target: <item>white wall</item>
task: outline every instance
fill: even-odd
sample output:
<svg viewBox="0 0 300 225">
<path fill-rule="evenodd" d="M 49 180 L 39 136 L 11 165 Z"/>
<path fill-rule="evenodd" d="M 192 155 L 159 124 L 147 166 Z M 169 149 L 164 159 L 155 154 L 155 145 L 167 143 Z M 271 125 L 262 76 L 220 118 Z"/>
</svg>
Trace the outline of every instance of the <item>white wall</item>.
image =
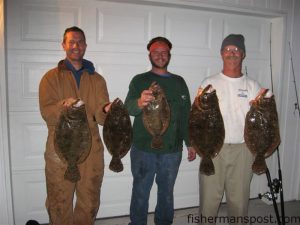
<svg viewBox="0 0 300 225">
<path fill-rule="evenodd" d="M 5 15 L 4 16 L 5 9 L 4 0 L 0 0 L 0 210 L 0 225 L 13 225 L 12 197 L 11 192 L 10 167 L 10 161 L 8 147 L 8 131 L 7 127 L 8 123 L 7 116 L 7 104 L 6 69 L 6 59 L 5 55 L 6 51 L 5 46 L 5 19 L 4 21 Z"/>
</svg>

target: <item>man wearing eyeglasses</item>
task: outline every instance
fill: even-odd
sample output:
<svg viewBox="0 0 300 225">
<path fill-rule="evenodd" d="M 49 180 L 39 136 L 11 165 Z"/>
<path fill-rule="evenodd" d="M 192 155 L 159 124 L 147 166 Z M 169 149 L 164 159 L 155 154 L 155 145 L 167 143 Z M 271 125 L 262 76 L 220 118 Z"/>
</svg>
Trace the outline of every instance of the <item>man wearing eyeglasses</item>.
<svg viewBox="0 0 300 225">
<path fill-rule="evenodd" d="M 223 62 L 223 70 L 218 74 L 206 78 L 201 84 L 202 89 L 210 83 L 216 90 L 225 128 L 225 137 L 224 144 L 219 154 L 213 160 L 215 168 L 215 174 L 209 176 L 202 174 L 199 175 L 200 185 L 200 224 L 215 224 L 220 204 L 225 191 L 228 210 L 228 216 L 230 224 L 243 224 L 248 222 L 240 218 L 246 218 L 248 209 L 248 203 L 250 192 L 250 184 L 252 177 L 252 169 L 253 157 L 247 148 L 244 139 L 244 129 L 245 117 L 250 107 L 249 101 L 256 97 L 260 89 L 258 82 L 250 78 L 242 73 L 242 63 L 246 55 L 246 51 L 244 41 L 244 36 L 240 34 L 229 34 L 223 41 L 220 51 Z"/>
</svg>

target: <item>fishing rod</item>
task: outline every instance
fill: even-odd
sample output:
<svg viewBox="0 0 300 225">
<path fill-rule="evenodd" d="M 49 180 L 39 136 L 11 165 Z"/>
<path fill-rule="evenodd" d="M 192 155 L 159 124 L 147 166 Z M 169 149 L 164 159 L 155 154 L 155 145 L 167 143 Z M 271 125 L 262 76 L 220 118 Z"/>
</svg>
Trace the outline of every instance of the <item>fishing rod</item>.
<svg viewBox="0 0 300 225">
<path fill-rule="evenodd" d="M 295 111 L 298 110 L 299 116 L 300 117 L 299 101 L 298 97 L 297 86 L 295 76 L 293 62 L 292 52 L 290 42 L 289 43 L 289 47 L 291 59 L 291 65 L 293 77 L 294 81 L 293 79 L 294 84 L 296 99 L 295 108 L 294 115 L 295 113 Z"/>
<path fill-rule="evenodd" d="M 263 194 L 259 194 L 258 196 L 261 200 L 264 197 L 273 202 L 273 206 L 275 211 L 276 216 L 278 225 L 285 225 L 285 219 L 284 198 L 283 193 L 282 176 L 281 167 L 279 149 L 277 145 L 276 152 L 277 150 L 278 168 L 278 174 L 279 178 L 271 179 L 271 176 L 268 168 L 267 167 L 266 174 L 270 191 Z M 273 77 L 272 68 L 272 43 L 271 39 L 272 31 L 272 22 L 270 25 L 270 50 L 269 48 L 270 66 L 271 86 L 272 93 L 274 93 Z M 280 200 L 281 216 L 281 220 L 280 218 L 278 208 L 276 201 L 278 192 L 280 195 Z"/>
</svg>

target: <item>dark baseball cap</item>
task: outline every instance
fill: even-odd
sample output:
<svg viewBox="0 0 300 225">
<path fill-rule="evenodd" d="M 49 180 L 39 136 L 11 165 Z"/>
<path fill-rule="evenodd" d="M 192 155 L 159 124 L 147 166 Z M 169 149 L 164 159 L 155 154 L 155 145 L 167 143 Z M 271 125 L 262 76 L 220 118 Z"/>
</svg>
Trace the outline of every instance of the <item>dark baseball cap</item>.
<svg viewBox="0 0 300 225">
<path fill-rule="evenodd" d="M 244 53 L 246 53 L 244 41 L 245 41 L 244 36 L 240 34 L 230 34 L 226 37 L 225 37 L 222 43 L 221 48 L 221 52 L 223 49 L 223 48 L 229 45 L 233 45 L 244 51 Z"/>
</svg>

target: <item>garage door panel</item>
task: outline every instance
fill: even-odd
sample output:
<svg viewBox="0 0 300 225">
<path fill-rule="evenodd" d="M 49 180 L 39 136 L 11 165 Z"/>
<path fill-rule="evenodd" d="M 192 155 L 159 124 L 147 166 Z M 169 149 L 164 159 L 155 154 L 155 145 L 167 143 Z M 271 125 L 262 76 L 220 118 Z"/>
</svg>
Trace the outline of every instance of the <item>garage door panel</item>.
<svg viewBox="0 0 300 225">
<path fill-rule="evenodd" d="M 15 203 L 14 206 L 15 220 L 15 224 L 26 224 L 27 220 L 34 219 L 42 223 L 49 223 L 47 212 L 45 206 L 46 194 L 46 190 L 44 170 L 36 170 L 34 171 L 26 171 L 22 172 L 22 171 L 12 173 L 13 197 Z"/>
<path fill-rule="evenodd" d="M 151 8 L 140 5 L 120 4 L 105 2 L 100 2 L 96 6 L 95 36 L 95 43 L 91 42 L 93 49 L 95 48 L 101 51 L 120 52 L 128 52 L 128 50 L 136 52 L 145 52 L 145 46 L 150 38 L 156 32 L 155 23 L 157 18 L 161 19 L 161 15 L 157 12 L 151 10 Z"/>
<path fill-rule="evenodd" d="M 9 116 L 11 129 L 10 130 L 11 144 L 11 148 L 12 170 L 27 170 L 44 169 L 44 154 L 47 136 L 48 132 L 47 127 L 40 115 L 39 112 L 25 112 L 21 113 L 17 112 L 11 112 Z"/>
<path fill-rule="evenodd" d="M 104 179 L 101 191 L 101 206 L 98 215 L 99 217 L 121 215 L 129 215 L 129 205 L 131 196 L 131 192 L 132 182 L 131 174 L 126 175 L 122 172 L 123 173 L 114 174 L 110 176 L 109 175 L 105 177 L 107 179 Z"/>
<path fill-rule="evenodd" d="M 62 37 L 62 35 L 66 27 L 75 25 L 80 26 L 81 24 L 81 6 L 73 2 L 71 7 L 69 3 L 63 1 L 59 3 L 54 1 L 53 2 L 41 1 L 38 2 L 34 1 L 8 1 L 8 8 L 12 15 L 8 21 L 8 33 L 10 38 L 8 41 L 8 48 L 29 49 L 40 49 L 59 50 Z"/>
<path fill-rule="evenodd" d="M 178 175 L 176 183 L 174 190 L 174 197 L 175 195 L 174 202 L 175 208 L 184 208 L 188 207 L 197 206 L 199 205 L 199 189 L 198 174 L 198 170 L 200 161 L 199 158 L 194 162 L 190 163 L 191 162 L 186 162 L 187 164 L 191 164 L 190 168 L 189 170 L 185 169 L 182 169 L 188 167 L 188 165 L 184 165 L 184 163 L 182 164 L 180 172 Z"/>
<path fill-rule="evenodd" d="M 21 36 L 21 41 L 46 42 L 54 42 L 61 43 L 62 35 L 66 27 L 73 25 L 79 25 L 80 11 L 80 7 L 71 7 L 66 5 L 52 6 L 30 5 L 24 4 L 22 8 L 22 20 L 21 27 L 22 25 Z"/>
<path fill-rule="evenodd" d="M 8 89 L 10 98 L 9 101 L 9 111 L 39 111 L 38 94 L 38 90 L 40 81 L 42 77 L 49 69 L 54 68 L 62 57 L 62 51 L 58 52 L 52 52 L 48 54 L 43 53 L 38 51 L 11 51 L 8 55 Z"/>
<path fill-rule="evenodd" d="M 187 56 L 178 55 L 174 55 L 170 64 L 170 71 L 174 72 L 182 76 L 185 80 L 189 88 L 189 89 L 191 99 L 192 103 L 203 79 L 209 76 L 220 72 L 221 65 L 221 61 L 219 57 L 201 56 L 185 55 Z"/>
<path fill-rule="evenodd" d="M 200 50 L 208 49 L 210 45 L 210 37 L 212 26 L 212 18 L 204 16 L 198 14 L 193 16 L 192 15 L 187 18 L 185 14 L 179 14 L 166 13 L 166 33 L 168 37 L 173 41 L 174 47 L 179 48 L 194 48 Z"/>
<path fill-rule="evenodd" d="M 243 34 L 245 38 L 245 42 L 247 57 L 249 56 L 255 58 L 264 59 L 268 58 L 269 51 L 268 53 L 269 46 L 265 44 L 269 44 L 270 25 L 269 21 L 265 19 L 259 19 L 251 17 L 247 17 L 243 18 L 236 16 L 225 18 L 224 23 L 224 32 L 223 37 L 224 37 L 231 33 L 235 34 L 239 33 Z"/>
<path fill-rule="evenodd" d="M 137 74 L 141 73 L 141 71 L 146 71 L 148 65 L 144 64 L 140 65 L 120 64 L 109 63 L 111 64 L 101 64 L 101 66 L 98 66 L 98 71 L 103 71 L 102 74 L 106 81 L 108 90 L 109 92 L 110 99 L 111 101 L 118 97 L 124 102 L 127 94 L 129 84 L 133 76 Z"/>
</svg>

